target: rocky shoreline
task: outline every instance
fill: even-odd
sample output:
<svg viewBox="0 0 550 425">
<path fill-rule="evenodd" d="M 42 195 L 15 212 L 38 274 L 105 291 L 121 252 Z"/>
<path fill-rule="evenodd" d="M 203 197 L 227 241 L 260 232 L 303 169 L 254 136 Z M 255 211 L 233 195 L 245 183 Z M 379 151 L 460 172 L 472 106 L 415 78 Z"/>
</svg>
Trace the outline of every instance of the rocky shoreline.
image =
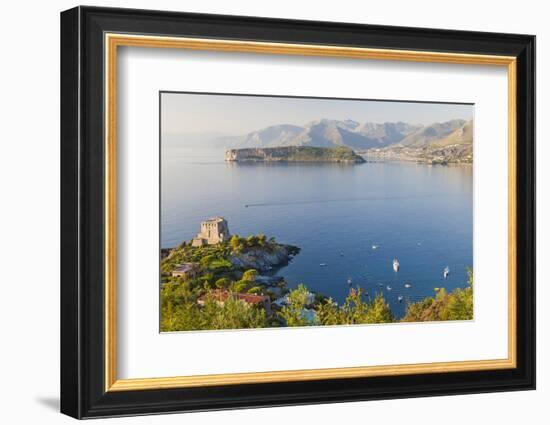
<svg viewBox="0 0 550 425">
<path fill-rule="evenodd" d="M 269 249 L 261 248 L 252 248 L 243 253 L 232 253 L 229 258 L 232 264 L 236 267 L 244 269 L 254 269 L 260 272 L 266 272 L 271 270 L 276 267 L 281 267 L 289 263 L 290 260 L 299 252 L 299 248 L 289 245 L 276 244 Z"/>
</svg>

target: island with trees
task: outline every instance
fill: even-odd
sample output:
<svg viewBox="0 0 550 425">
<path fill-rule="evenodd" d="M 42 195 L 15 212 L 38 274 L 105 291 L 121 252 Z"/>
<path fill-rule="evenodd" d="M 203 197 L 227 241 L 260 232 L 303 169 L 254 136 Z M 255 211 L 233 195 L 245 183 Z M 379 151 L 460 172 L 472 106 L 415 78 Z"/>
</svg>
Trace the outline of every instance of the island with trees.
<svg viewBox="0 0 550 425">
<path fill-rule="evenodd" d="M 229 162 L 305 162 L 328 163 L 358 164 L 367 162 L 352 149 L 346 146 L 328 147 L 296 146 L 283 146 L 279 147 L 230 149 L 225 152 L 225 160 Z"/>
</svg>

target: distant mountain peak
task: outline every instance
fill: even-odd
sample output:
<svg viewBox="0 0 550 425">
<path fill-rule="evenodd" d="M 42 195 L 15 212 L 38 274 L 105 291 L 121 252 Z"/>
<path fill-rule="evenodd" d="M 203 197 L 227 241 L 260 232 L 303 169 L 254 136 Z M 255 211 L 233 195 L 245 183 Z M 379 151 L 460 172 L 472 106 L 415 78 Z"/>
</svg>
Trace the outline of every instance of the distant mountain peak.
<svg viewBox="0 0 550 425">
<path fill-rule="evenodd" d="M 420 129 L 414 133 L 411 134 L 399 142 L 401 145 L 411 147 L 420 147 L 429 145 L 435 141 L 443 139 L 460 128 L 465 125 L 466 121 L 462 119 L 453 119 L 448 121 L 435 123 Z"/>
<path fill-rule="evenodd" d="M 317 120 L 311 121 L 301 126 L 290 124 L 276 124 L 249 133 L 243 136 L 219 138 L 212 145 L 228 148 L 261 148 L 287 146 L 300 146 L 327 147 L 346 146 L 356 150 L 366 150 L 374 148 L 382 148 L 398 144 L 402 146 L 419 147 L 440 142 L 449 143 L 455 140 L 465 144 L 471 137 L 471 128 L 468 133 L 468 122 L 462 119 L 454 119 L 443 122 L 437 122 L 427 126 L 412 124 L 402 121 L 377 123 L 367 120 L 360 122 L 349 118 L 342 120 L 323 117 Z"/>
<path fill-rule="evenodd" d="M 258 147 L 281 146 L 285 145 L 304 130 L 304 128 L 290 124 L 281 124 L 267 127 L 261 130 L 252 132 L 246 135 L 243 143 L 242 144 L 243 147 Z"/>
</svg>

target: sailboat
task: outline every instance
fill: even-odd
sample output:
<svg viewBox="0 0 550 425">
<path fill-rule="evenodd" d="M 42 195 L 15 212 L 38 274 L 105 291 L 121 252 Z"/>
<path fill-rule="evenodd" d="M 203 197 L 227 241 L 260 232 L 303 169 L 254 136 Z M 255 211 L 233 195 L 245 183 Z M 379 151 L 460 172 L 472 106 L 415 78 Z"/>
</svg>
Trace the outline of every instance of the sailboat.
<svg viewBox="0 0 550 425">
<path fill-rule="evenodd" d="M 448 266 L 444 268 L 443 272 L 443 276 L 445 279 L 449 276 L 450 272 L 450 270 Z"/>
<path fill-rule="evenodd" d="M 400 264 L 397 258 L 394 258 L 393 261 L 393 268 L 394 272 L 398 272 L 400 267 Z"/>
</svg>

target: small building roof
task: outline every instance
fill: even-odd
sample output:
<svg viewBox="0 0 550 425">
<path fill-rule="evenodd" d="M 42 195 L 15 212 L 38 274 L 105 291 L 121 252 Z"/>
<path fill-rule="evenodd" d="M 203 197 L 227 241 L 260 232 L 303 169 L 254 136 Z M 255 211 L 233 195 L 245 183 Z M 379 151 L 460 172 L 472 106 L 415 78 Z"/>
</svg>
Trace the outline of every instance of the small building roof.
<svg viewBox="0 0 550 425">
<path fill-rule="evenodd" d="M 240 294 L 236 294 L 238 298 L 239 299 L 251 304 L 255 304 L 262 303 L 269 299 L 269 297 L 265 295 L 249 294 L 242 294 L 238 293 Z"/>
<path fill-rule="evenodd" d="M 269 297 L 265 295 L 261 295 L 244 293 L 235 293 L 224 290 L 217 289 L 212 291 L 205 295 L 203 295 L 198 299 L 201 301 L 205 301 L 207 297 L 211 297 L 217 301 L 221 302 L 225 302 L 228 298 L 233 297 L 236 299 L 241 300 L 249 304 L 253 304 L 254 305 L 263 303 L 267 300 L 269 300 Z"/>
<path fill-rule="evenodd" d="M 173 271 L 174 272 L 188 272 L 197 268 L 198 267 L 198 263 L 188 262 L 189 263 L 184 263 L 177 266 Z"/>
</svg>

